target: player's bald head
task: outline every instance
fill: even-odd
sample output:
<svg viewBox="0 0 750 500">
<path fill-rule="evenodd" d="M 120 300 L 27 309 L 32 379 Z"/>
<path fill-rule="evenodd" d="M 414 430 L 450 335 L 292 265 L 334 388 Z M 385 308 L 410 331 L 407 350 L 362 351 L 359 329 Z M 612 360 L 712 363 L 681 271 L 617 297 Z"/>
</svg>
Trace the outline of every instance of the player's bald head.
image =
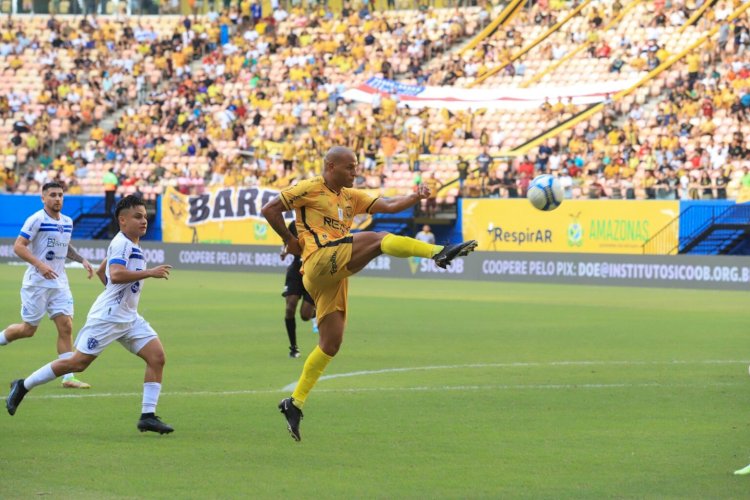
<svg viewBox="0 0 750 500">
<path fill-rule="evenodd" d="M 357 174 L 358 161 L 356 155 L 348 148 L 341 146 L 334 146 L 328 150 L 324 158 L 324 167 L 323 176 L 326 183 L 331 189 L 337 191 L 343 188 L 350 188 L 352 187 Z"/>
<path fill-rule="evenodd" d="M 348 161 L 355 155 L 349 148 L 341 146 L 332 146 L 327 152 L 324 158 L 324 164 L 326 167 L 330 164 L 339 164 Z"/>
</svg>

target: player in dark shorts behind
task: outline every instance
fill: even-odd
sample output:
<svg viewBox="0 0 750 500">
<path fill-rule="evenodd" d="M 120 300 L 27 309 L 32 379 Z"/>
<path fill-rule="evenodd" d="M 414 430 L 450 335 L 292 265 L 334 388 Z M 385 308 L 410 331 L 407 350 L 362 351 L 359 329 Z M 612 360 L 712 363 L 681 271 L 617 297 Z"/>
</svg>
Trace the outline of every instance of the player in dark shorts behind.
<svg viewBox="0 0 750 500">
<path fill-rule="evenodd" d="M 313 320 L 313 332 L 318 334 L 317 322 L 315 316 L 315 308 L 314 301 L 304 287 L 300 271 L 302 263 L 300 256 L 296 255 L 292 263 L 288 266 L 286 276 L 285 284 L 282 296 L 286 298 L 285 323 L 290 345 L 289 358 L 298 358 L 300 355 L 296 339 L 296 322 L 295 315 L 299 298 L 303 299 L 300 311 L 300 316 L 303 321 Z M 297 231 L 293 220 L 289 225 L 289 229 L 292 234 L 297 235 Z M 283 249 L 281 255 L 282 260 L 286 258 L 287 254 Z"/>
</svg>

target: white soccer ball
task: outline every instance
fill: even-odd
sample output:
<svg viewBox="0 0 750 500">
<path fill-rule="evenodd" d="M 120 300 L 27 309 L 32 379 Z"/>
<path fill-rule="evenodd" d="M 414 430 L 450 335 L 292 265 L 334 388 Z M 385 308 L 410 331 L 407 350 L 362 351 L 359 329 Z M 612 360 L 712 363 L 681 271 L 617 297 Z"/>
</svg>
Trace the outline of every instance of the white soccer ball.
<svg viewBox="0 0 750 500">
<path fill-rule="evenodd" d="M 533 206 L 538 209 L 544 211 L 550 211 L 556 209 L 562 203 L 564 195 L 563 189 L 558 179 L 548 174 L 536 176 L 531 182 L 528 188 L 527 197 Z"/>
</svg>

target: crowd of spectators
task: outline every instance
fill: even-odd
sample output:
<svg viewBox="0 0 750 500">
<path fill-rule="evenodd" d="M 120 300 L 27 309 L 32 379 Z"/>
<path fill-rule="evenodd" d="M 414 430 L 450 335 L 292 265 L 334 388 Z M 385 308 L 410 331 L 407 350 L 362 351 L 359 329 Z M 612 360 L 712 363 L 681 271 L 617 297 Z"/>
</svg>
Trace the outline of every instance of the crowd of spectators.
<svg viewBox="0 0 750 500">
<path fill-rule="evenodd" d="M 60 142 L 52 155 L 46 147 L 41 162 L 29 162 L 10 154 L 8 164 L 25 171 L 15 186 L 11 175 L 6 178 L 6 189 L 23 192 L 39 187 L 35 178 L 49 173 L 74 188 L 78 184 L 86 192 L 99 192 L 103 173 L 112 170 L 119 178 L 122 191 L 140 189 L 148 194 L 160 193 L 167 184 L 188 192 L 200 191 L 207 184 L 272 184 L 281 178 L 315 172 L 320 155 L 329 146 L 363 134 L 365 129 L 340 96 L 350 86 L 376 73 L 394 78 L 475 33 L 479 26 L 479 9 L 370 12 L 367 6 L 333 15 L 324 5 L 311 13 L 302 8 L 276 9 L 266 17 L 247 1 L 240 8 L 166 23 L 159 21 L 165 33 L 158 43 L 132 41 L 134 33 L 121 33 L 131 43 L 127 70 L 133 72 L 131 54 L 146 54 L 160 77 L 147 88 L 139 84 L 129 93 L 113 107 L 127 103 L 127 109 L 107 131 L 99 125 L 100 116 L 85 122 L 92 126 L 88 140 L 81 144 L 73 127 L 62 132 L 69 140 Z M 112 51 L 97 42 L 90 44 L 98 59 L 89 63 L 94 66 L 111 60 Z"/>
<path fill-rule="evenodd" d="M 77 135 L 103 120 L 110 113 L 143 95 L 170 75 L 169 63 L 175 44 L 147 20 L 92 18 L 50 18 L 8 18 L 0 27 L 0 86 L 4 91 L 0 96 L 0 156 L 4 168 L 0 169 L 0 180 L 9 192 L 36 192 L 47 180 L 59 180 L 69 187 L 71 192 L 81 192 L 79 170 L 89 158 Z"/>
<path fill-rule="evenodd" d="M 458 177 L 460 185 L 437 200 L 450 202 L 456 196 L 523 196 L 532 176 L 548 171 L 561 178 L 568 198 L 675 198 L 736 197 L 746 178 L 750 65 L 744 62 L 749 33 L 745 16 L 729 24 L 727 17 L 738 5 L 719 1 L 685 38 L 673 34 L 701 4 L 649 2 L 644 11 L 633 11 L 646 38 L 636 40 L 616 29 L 605 33 L 600 29 L 626 9 L 620 2 L 594 2 L 580 13 L 581 19 L 553 36 L 567 40 L 564 52 L 555 38 L 529 52 L 532 61 L 558 61 L 577 44 L 588 45 L 578 62 L 596 59 L 614 74 L 629 68 L 640 74 L 655 67 L 718 22 L 720 27 L 715 37 L 656 79 L 660 86 L 649 94 L 622 100 L 608 98 L 603 111 L 571 130 L 518 157 L 507 155 L 534 135 L 572 117 L 585 108 L 565 98 L 547 101 L 533 111 L 410 109 L 392 95 L 377 96 L 370 104 L 348 102 L 342 94 L 373 76 L 431 85 L 466 84 L 498 63 L 505 69 L 499 75 L 517 80 L 546 69 L 543 63 L 524 68 L 525 55 L 510 65 L 505 63 L 538 33 L 557 22 L 577 5 L 561 1 L 537 2 L 483 44 L 460 55 L 455 49 L 478 32 L 502 7 L 485 4 L 462 8 L 375 11 L 369 3 L 345 4 L 342 12 L 333 12 L 323 4 L 310 10 L 294 5 L 264 13 L 259 3 L 249 2 L 204 16 L 147 18 L 94 17 L 9 20 L 0 30 L 0 68 L 13 89 L 0 96 L 0 155 L 6 164 L 0 180 L 7 192 L 36 192 L 44 181 L 54 179 L 67 184 L 69 192 L 102 193 L 105 174 L 115 175 L 120 193 L 138 192 L 153 198 L 170 185 L 185 193 L 199 193 L 211 186 L 264 185 L 282 187 L 299 178 L 320 173 L 320 157 L 332 143 L 349 146 L 359 154 L 364 169 L 357 184 L 390 193 L 412 189 L 417 182 L 430 182 L 437 187 Z M 565 64 L 553 71 L 566 72 Z"/>
</svg>

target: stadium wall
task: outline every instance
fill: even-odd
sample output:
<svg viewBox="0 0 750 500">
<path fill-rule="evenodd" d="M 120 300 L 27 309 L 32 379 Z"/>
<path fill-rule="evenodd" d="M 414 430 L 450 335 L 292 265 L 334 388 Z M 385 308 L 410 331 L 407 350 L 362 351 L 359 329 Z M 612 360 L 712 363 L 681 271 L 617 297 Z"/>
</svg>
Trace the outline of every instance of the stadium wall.
<svg viewBox="0 0 750 500">
<path fill-rule="evenodd" d="M 27 217 L 42 208 L 41 194 L 29 195 L 0 194 L 0 212 L 2 216 L 0 220 L 0 238 L 13 238 L 17 237 L 21 228 Z M 80 195 L 72 195 L 66 194 L 64 200 L 63 213 L 75 221 L 80 215 L 97 211 L 102 211 L 102 207 L 97 209 L 97 205 L 103 205 L 104 196 Z M 144 239 L 162 241 L 162 235 L 161 198 L 156 201 L 156 210 L 155 217 Z"/>
<path fill-rule="evenodd" d="M 0 212 L 3 216 L 0 220 L 0 237 L 16 237 L 26 218 L 43 207 L 40 194 L 34 195 L 22 195 L 0 194 Z M 66 195 L 64 200 L 63 213 L 75 220 L 82 213 L 91 212 L 93 208 L 103 200 L 103 196 L 71 195 Z"/>
<path fill-rule="evenodd" d="M 750 291 L 750 257 L 664 256 L 506 252 L 484 252 L 480 251 L 466 258 L 457 258 L 447 271 L 436 267 L 432 260 L 419 258 L 401 259 L 383 255 L 372 261 L 360 274 L 368 276 L 425 279 L 454 279 L 484 281 L 627 286 L 735 290 Z M 158 242 L 143 242 L 144 255 L 151 266 L 167 263 L 179 269 L 284 273 L 291 256 L 282 262 L 277 251 L 268 246 L 171 244 Z M 108 242 L 101 240 L 91 241 L 73 241 L 81 254 L 95 264 L 105 258 Z M 18 265 L 23 264 L 12 252 L 12 238 L 0 238 L 0 263 Z"/>
<path fill-rule="evenodd" d="M 689 200 L 680 202 L 680 212 L 681 216 L 679 234 L 682 247 L 695 228 L 701 226 L 714 216 L 720 214 L 731 206 L 737 203 L 733 200 Z"/>
</svg>

